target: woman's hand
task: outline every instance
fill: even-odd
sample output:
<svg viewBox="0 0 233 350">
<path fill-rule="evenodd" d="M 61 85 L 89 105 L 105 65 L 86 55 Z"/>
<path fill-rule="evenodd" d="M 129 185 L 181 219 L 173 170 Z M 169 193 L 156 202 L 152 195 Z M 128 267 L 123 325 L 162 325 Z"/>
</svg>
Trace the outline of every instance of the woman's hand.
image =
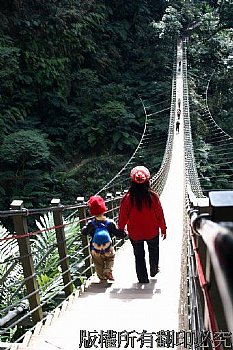
<svg viewBox="0 0 233 350">
<path fill-rule="evenodd" d="M 166 240 L 166 233 L 167 232 L 161 234 L 161 235 L 164 241 L 165 238 Z"/>
</svg>

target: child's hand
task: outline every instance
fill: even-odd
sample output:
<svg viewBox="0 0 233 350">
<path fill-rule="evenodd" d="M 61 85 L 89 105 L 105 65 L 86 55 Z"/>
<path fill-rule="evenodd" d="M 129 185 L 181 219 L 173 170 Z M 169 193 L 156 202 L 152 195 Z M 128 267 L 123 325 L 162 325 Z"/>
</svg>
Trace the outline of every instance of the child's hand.
<svg viewBox="0 0 233 350">
<path fill-rule="evenodd" d="M 114 256 L 115 252 L 114 248 L 111 246 L 108 252 L 105 253 L 105 255 L 109 257 Z"/>
<path fill-rule="evenodd" d="M 98 253 L 94 250 L 92 250 L 92 255 L 94 256 L 98 256 L 100 254 Z"/>
<path fill-rule="evenodd" d="M 116 237 L 122 239 L 126 237 L 127 235 L 126 231 L 121 229 L 118 229 L 116 235 Z"/>
</svg>

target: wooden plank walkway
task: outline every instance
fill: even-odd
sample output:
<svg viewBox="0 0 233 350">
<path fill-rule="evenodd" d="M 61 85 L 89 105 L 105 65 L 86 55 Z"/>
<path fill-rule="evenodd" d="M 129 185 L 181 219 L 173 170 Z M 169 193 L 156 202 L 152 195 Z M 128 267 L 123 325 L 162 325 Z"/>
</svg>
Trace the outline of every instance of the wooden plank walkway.
<svg viewBox="0 0 233 350">
<path fill-rule="evenodd" d="M 186 297 L 187 293 L 182 282 L 186 269 L 183 245 L 184 199 L 184 142 L 182 114 L 179 134 L 174 134 L 174 144 L 172 160 L 169 175 L 161 199 L 168 227 L 166 240 L 160 240 L 160 271 L 155 277 L 150 279 L 150 284 L 139 284 L 136 277 L 133 252 L 129 240 L 118 250 L 114 270 L 115 282 L 107 284 L 99 284 L 95 278 L 87 289 L 80 296 L 76 295 L 70 298 L 69 302 L 65 303 L 62 310 L 58 309 L 47 321 L 46 325 L 38 324 L 34 334 L 17 347 L 18 350 L 30 349 L 35 350 L 73 350 L 89 348 L 126 348 L 157 347 L 157 332 L 162 331 L 176 332 L 185 328 L 185 317 Z M 177 80 L 177 99 L 182 97 L 182 75 Z M 112 334 L 109 341 L 102 337 L 103 334 Z"/>
</svg>

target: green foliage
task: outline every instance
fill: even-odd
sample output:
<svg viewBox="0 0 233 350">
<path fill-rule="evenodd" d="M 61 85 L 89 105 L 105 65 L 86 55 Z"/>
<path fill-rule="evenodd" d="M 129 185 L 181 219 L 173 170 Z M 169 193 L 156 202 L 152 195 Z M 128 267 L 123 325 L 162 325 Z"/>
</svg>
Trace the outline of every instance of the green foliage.
<svg viewBox="0 0 233 350">
<path fill-rule="evenodd" d="M 233 26 L 233 4 L 231 0 L 222 0 L 220 1 L 219 2 L 219 8 L 220 22 L 223 28 L 232 28 Z"/>
<path fill-rule="evenodd" d="M 50 154 L 47 140 L 46 140 L 45 136 L 34 130 L 21 130 L 11 134 L 5 138 L 0 148 L 0 154 L 1 160 L 7 163 L 16 165 L 17 172 L 20 169 L 25 169 L 25 165 L 26 167 L 31 168 L 37 167 L 44 163 L 48 163 Z"/>
<path fill-rule="evenodd" d="M 205 190 L 227 188 L 232 188 L 232 175 L 233 171 L 231 142 L 217 141 L 224 132 L 215 130 L 217 124 L 230 135 L 233 136 L 232 102 L 232 22 L 226 13 L 232 14 L 233 7 L 229 1 L 209 1 L 207 2 L 195 2 L 195 15 L 190 26 L 187 30 L 190 36 L 188 48 L 188 57 L 190 78 L 189 91 L 191 99 L 191 106 L 192 126 L 198 171 L 202 185 Z M 208 108 L 216 124 L 214 125 L 210 123 L 210 118 L 206 109 L 206 100 L 208 103 Z"/>
<path fill-rule="evenodd" d="M 2 135 L 11 129 L 12 125 L 19 120 L 24 119 L 25 115 L 25 111 L 17 106 L 11 99 L 14 95 L 14 91 L 18 74 L 20 74 L 20 70 L 19 63 L 20 52 L 19 48 L 15 47 L 13 41 L 8 37 L 0 36 L 0 92 L 1 90 L 0 99 L 0 131 Z"/>
<path fill-rule="evenodd" d="M 4 195 L 1 199 L 2 205 L 6 204 L 9 208 L 9 203 L 14 199 L 22 199 L 27 207 L 31 207 L 34 205 L 41 206 L 41 198 L 45 198 L 47 200 L 51 200 L 50 187 L 52 186 L 53 182 L 49 173 L 49 167 L 51 166 L 52 162 L 50 155 L 49 143 L 45 135 L 35 130 L 20 130 L 5 137 L 0 149 L 0 159 L 1 169 L 0 190 Z"/>
<path fill-rule="evenodd" d="M 42 292 L 46 291 L 46 290 L 51 283 L 53 279 L 47 275 L 42 273 L 43 274 L 40 274 L 37 278 L 37 282 L 38 280 L 39 287 Z"/>
<path fill-rule="evenodd" d="M 219 64 L 225 67 L 222 82 L 216 83 L 216 91 L 222 90 L 222 95 L 213 95 L 213 105 L 221 119 L 228 119 L 232 109 L 229 105 L 231 88 L 229 71 L 225 63 L 232 48 L 229 35 L 223 30 L 231 25 L 231 1 L 222 1 L 215 4 L 204 2 L 190 2 L 178 0 L 168 1 L 161 0 L 157 1 L 89 1 L 63 0 L 56 4 L 51 0 L 31 0 L 19 6 L 19 2 L 6 3 L 0 7 L 0 85 L 1 89 L 0 102 L 1 157 L 0 206 L 4 210 L 14 198 L 22 198 L 28 207 L 48 205 L 52 196 L 58 196 L 70 203 L 77 194 L 84 195 L 101 185 L 119 170 L 121 162 L 111 167 L 113 172 L 101 170 L 101 178 L 93 184 L 93 169 L 85 170 L 85 176 L 71 178 L 72 170 L 85 159 L 93 158 L 104 168 L 111 158 L 117 160 L 122 157 L 129 158 L 140 139 L 144 121 L 142 108 L 138 95 L 149 100 L 153 96 L 160 95 L 155 103 L 161 103 L 169 97 L 173 54 L 174 39 L 186 30 L 191 32 L 195 43 L 190 45 L 190 62 L 197 73 L 205 65 L 206 77 L 212 72 L 211 68 Z M 167 124 L 159 123 L 156 136 L 163 138 Z M 90 191 L 86 185 L 86 178 L 90 179 Z M 224 79 L 228 83 L 224 92 Z M 157 129 L 154 124 L 153 133 Z"/>
<path fill-rule="evenodd" d="M 131 130 L 138 126 L 138 122 L 135 120 L 135 116 L 128 112 L 124 104 L 117 101 L 108 101 L 106 104 L 95 110 L 93 112 L 88 119 L 83 120 L 83 123 L 86 124 L 83 128 L 83 135 L 86 142 L 84 151 L 89 148 L 93 148 L 97 152 L 102 152 L 103 145 L 105 145 L 104 147 L 112 152 L 117 151 L 127 150 L 128 147 L 132 151 L 136 146 L 138 141 L 135 136 L 131 135 Z"/>
<path fill-rule="evenodd" d="M 123 167 L 125 164 L 125 155 L 114 155 L 109 153 L 108 155 L 98 155 L 87 158 L 67 171 L 63 172 L 59 172 L 57 175 L 59 180 L 58 184 L 57 192 L 63 194 L 63 202 L 67 202 L 71 198 L 75 199 L 78 196 L 84 196 L 87 198 L 97 192 L 102 187 L 106 184 L 106 182 L 111 180 L 113 174 L 117 173 L 119 168 Z"/>
<path fill-rule="evenodd" d="M 220 137 L 208 123 L 208 117 L 206 121 L 204 117 L 206 113 L 204 96 L 207 100 L 209 109 L 215 122 L 230 135 L 233 135 L 232 123 L 233 124 L 231 104 L 232 96 L 232 66 L 231 62 L 232 46 L 232 35 L 231 31 L 222 30 L 223 24 L 216 12 L 211 12 L 210 6 L 208 9 L 208 16 L 203 16 L 203 21 L 198 29 L 199 36 L 196 36 L 189 48 L 190 60 L 192 68 L 191 90 L 191 95 L 193 99 L 193 109 L 195 109 L 193 121 L 193 135 L 197 138 L 195 144 L 197 163 L 202 185 L 206 190 L 215 189 L 222 189 L 232 188 L 232 173 L 233 169 L 232 158 L 232 147 L 222 140 L 221 144 L 214 141 Z M 209 28 L 207 31 L 207 18 L 211 19 Z M 206 89 L 208 83 L 208 91 Z M 200 42 L 200 35 L 202 39 Z M 197 78 L 202 77 L 202 79 Z"/>
<path fill-rule="evenodd" d="M 13 46 L 13 40 L 12 42 L 9 38 L 5 38 L 3 37 L 1 38 L 0 39 L 0 83 L 1 91 L 7 92 L 8 93 L 12 93 L 13 91 L 14 85 L 14 81 L 20 72 L 19 62 L 20 52 L 19 48 Z"/>
<path fill-rule="evenodd" d="M 161 21 L 157 22 L 153 21 L 153 26 L 159 34 L 159 38 L 170 39 L 168 38 L 174 39 L 174 36 L 177 37 L 180 35 L 180 32 L 182 28 L 181 20 L 181 16 L 178 10 L 171 6 L 168 6 L 166 9 Z"/>
<path fill-rule="evenodd" d="M 9 303 L 13 303 L 23 296 L 23 292 L 22 291 L 15 293 L 16 290 L 22 280 L 22 268 L 17 258 L 19 255 L 17 241 L 13 239 L 11 240 L 1 240 L 0 243 L 0 293 L 1 297 L 0 302 L 0 310 L 9 305 Z M 0 238 L 3 239 L 10 235 L 6 228 L 2 225 L 0 225 Z"/>
</svg>

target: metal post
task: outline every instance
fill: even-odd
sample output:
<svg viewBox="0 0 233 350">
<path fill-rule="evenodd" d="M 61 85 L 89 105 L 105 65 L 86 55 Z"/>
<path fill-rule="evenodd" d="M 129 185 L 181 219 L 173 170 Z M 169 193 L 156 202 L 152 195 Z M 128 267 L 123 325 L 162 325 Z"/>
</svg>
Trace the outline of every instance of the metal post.
<svg viewBox="0 0 233 350">
<path fill-rule="evenodd" d="M 108 192 L 110 193 L 107 193 L 106 197 L 108 209 L 108 217 L 114 220 L 115 220 L 115 217 L 114 214 L 115 216 L 114 212 L 115 214 L 114 207 L 114 201 L 112 193 Z M 114 247 L 116 244 L 116 237 L 112 237 L 112 243 Z"/>
<path fill-rule="evenodd" d="M 68 256 L 67 249 L 65 234 L 64 230 L 62 212 L 62 208 L 59 209 L 61 210 L 57 210 L 53 211 L 53 216 L 56 234 L 57 246 L 60 260 L 60 264 L 62 272 L 62 276 L 63 280 L 65 296 L 68 297 L 73 291 L 73 286 L 71 282 L 72 281 L 70 272 Z M 51 204 L 51 205 L 59 207 L 61 207 L 60 199 L 52 199 Z"/>
<path fill-rule="evenodd" d="M 120 191 L 117 191 L 115 195 L 114 204 L 115 209 L 117 213 L 116 215 L 117 219 L 118 222 L 118 216 L 120 205 L 120 204 L 122 197 L 122 193 Z M 123 245 L 125 240 L 124 239 L 123 237 L 120 242 L 120 246 L 122 246 Z M 125 190 L 123 193 L 125 194 L 129 191 Z"/>
<path fill-rule="evenodd" d="M 209 289 L 211 285 L 210 284 L 212 271 L 211 264 L 210 256 L 208 251 L 205 246 L 206 253 L 205 270 L 205 277 L 208 284 Z M 208 320 L 209 318 L 207 306 L 204 303 L 204 327 L 205 325 L 206 329 L 209 329 L 209 322 Z M 204 263 L 203 265 L 203 270 L 204 268 Z"/>
<path fill-rule="evenodd" d="M 115 199 L 114 201 L 115 205 L 114 205 L 117 212 L 119 212 L 120 202 L 121 202 L 122 194 L 120 191 L 117 191 L 115 195 Z"/>
<path fill-rule="evenodd" d="M 32 319 L 34 324 L 42 320 L 43 316 L 42 309 L 40 305 L 39 287 L 36 278 L 35 270 L 32 257 L 30 242 L 30 240 L 28 236 L 20 238 L 17 239 L 20 255 L 20 259 L 22 264 L 24 276 L 28 297 L 30 308 L 31 311 L 36 310 L 32 314 Z M 16 235 L 23 235 L 28 233 L 27 220 L 22 214 L 17 215 L 13 217 L 13 221 Z M 10 210 L 21 210 L 23 206 L 23 201 L 19 200 L 14 200 L 11 204 Z"/>
<path fill-rule="evenodd" d="M 89 278 L 94 272 L 93 268 L 92 267 L 92 262 L 91 257 L 90 246 L 88 237 L 84 235 L 81 235 L 82 244 L 84 257 L 85 259 L 85 264 L 86 276 Z M 86 222 L 86 208 L 85 204 L 78 206 L 79 219 L 80 223 L 80 229 L 81 229 L 85 226 Z M 77 197 L 77 202 L 82 203 L 84 203 L 84 197 Z"/>
<path fill-rule="evenodd" d="M 107 193 L 106 198 L 106 199 L 108 203 L 109 205 L 110 203 L 110 208 L 108 208 L 108 216 L 114 220 L 114 208 L 113 197 L 112 193 Z"/>
</svg>

